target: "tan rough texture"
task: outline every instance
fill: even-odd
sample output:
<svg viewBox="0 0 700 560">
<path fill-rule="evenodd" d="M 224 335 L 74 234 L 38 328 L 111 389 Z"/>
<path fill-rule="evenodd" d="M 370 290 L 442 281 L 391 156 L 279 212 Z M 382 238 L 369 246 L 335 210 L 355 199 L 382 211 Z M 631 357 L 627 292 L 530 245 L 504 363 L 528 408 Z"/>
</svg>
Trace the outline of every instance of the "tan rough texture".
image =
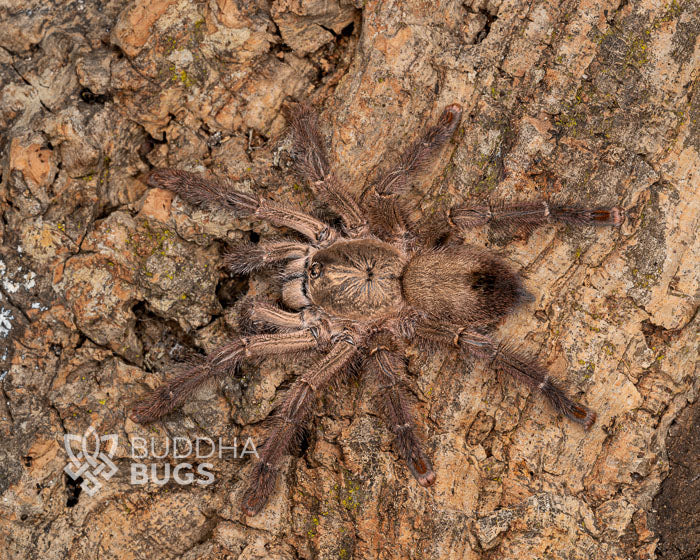
<svg viewBox="0 0 700 560">
<path fill-rule="evenodd" d="M 291 558 L 654 559 L 659 537 L 653 528 L 652 501 L 669 470 L 665 441 L 674 420 L 698 395 L 700 155 L 700 8 L 695 0 L 437 1 L 139 1 L 57 3 L 9 0 L 0 7 L 0 257 L 0 556 L 11 558 Z M 272 277 L 232 278 L 218 268 L 227 241 L 279 235 L 274 228 L 188 207 L 168 192 L 147 189 L 141 178 L 148 169 L 166 165 L 224 176 L 276 199 L 307 205 L 311 195 L 289 174 L 282 135 L 285 103 L 304 98 L 321 108 L 338 174 L 358 191 L 450 102 L 464 106 L 463 125 L 441 160 L 445 171 L 410 191 L 422 211 L 467 200 L 547 198 L 624 206 L 629 218 L 619 231 L 549 227 L 510 240 L 475 232 L 474 240 L 501 252 L 523 274 L 536 299 L 503 325 L 502 334 L 531 348 L 600 415 L 590 433 L 557 417 L 527 390 L 449 354 L 410 354 L 410 383 L 438 480 L 429 491 L 417 486 L 392 449 L 390 437 L 357 385 L 321 403 L 301 458 L 288 459 L 274 498 L 258 517 L 246 519 L 236 509 L 246 461 L 216 458 L 213 486 L 130 486 L 126 441 L 137 436 L 259 437 L 276 392 L 308 363 L 271 360 L 198 395 L 197 400 L 155 427 L 141 427 L 126 419 L 127 406 L 171 371 L 174 362 L 213 348 L 234 333 L 235 302 L 243 293 L 271 295 Z M 120 436 L 116 475 L 95 497 L 77 493 L 64 474 L 63 434 L 81 433 L 89 426 Z"/>
</svg>

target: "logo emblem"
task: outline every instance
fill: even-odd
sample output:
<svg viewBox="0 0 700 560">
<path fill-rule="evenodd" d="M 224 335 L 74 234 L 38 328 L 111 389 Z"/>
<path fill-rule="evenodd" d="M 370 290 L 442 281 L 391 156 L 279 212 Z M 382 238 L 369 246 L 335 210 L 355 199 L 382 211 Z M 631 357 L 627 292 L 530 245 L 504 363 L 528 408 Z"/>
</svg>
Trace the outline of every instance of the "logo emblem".
<svg viewBox="0 0 700 560">
<path fill-rule="evenodd" d="M 64 472 L 74 480 L 82 477 L 81 489 L 91 496 L 98 492 L 103 486 L 98 477 L 102 477 L 106 482 L 117 472 L 118 468 L 111 460 L 115 453 L 118 445 L 118 434 L 99 436 L 94 427 L 90 426 L 82 436 L 71 434 L 64 434 L 64 446 L 70 461 L 64 468 Z M 109 443 L 109 447 L 106 452 L 101 450 L 103 444 Z M 74 453 L 74 447 L 81 449 Z M 91 439 L 95 441 L 91 448 Z"/>
</svg>

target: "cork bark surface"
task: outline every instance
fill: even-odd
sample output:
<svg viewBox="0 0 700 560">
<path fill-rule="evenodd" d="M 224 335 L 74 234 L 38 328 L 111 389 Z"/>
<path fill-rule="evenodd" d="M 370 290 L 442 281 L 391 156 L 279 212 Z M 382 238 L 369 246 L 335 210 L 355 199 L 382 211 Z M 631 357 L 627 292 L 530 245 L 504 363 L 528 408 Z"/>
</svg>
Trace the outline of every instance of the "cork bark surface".
<svg viewBox="0 0 700 560">
<path fill-rule="evenodd" d="M 164 558 L 317 559 L 698 559 L 698 441 L 682 437 L 697 429 L 700 251 L 700 6 L 696 0 L 515 1 L 211 0 L 4 1 L 0 13 L 0 557 L 11 559 Z M 126 417 L 134 399 L 160 384 L 178 362 L 215 347 L 236 334 L 237 303 L 245 295 L 275 299 L 275 276 L 230 277 L 220 264 L 229 243 L 273 238 L 281 233 L 273 227 L 191 207 L 167 191 L 147 188 L 142 178 L 152 168 L 168 166 L 230 178 L 239 187 L 310 209 L 312 195 L 290 172 L 284 108 L 301 99 L 319 107 L 337 174 L 358 194 L 451 102 L 464 106 L 463 123 L 433 171 L 417 181 L 408 194 L 424 214 L 462 202 L 542 199 L 624 207 L 628 218 L 620 230 L 547 226 L 527 235 L 498 236 L 488 231 L 470 232 L 469 241 L 498 251 L 522 274 L 535 299 L 501 325 L 500 335 L 532 349 L 599 417 L 589 433 L 553 414 L 540 398 L 508 379 L 499 379 L 482 363 L 461 361 L 454 353 L 409 351 L 409 390 L 438 479 L 432 489 L 419 488 L 397 456 L 390 436 L 359 382 L 322 398 L 298 454 L 285 461 L 275 494 L 260 516 L 246 519 L 237 508 L 249 461 L 229 456 L 212 459 L 214 484 L 129 484 L 129 441 L 136 437 L 209 437 L 229 445 L 248 436 L 259 443 L 275 398 L 310 361 L 271 359 L 201 392 L 180 411 L 151 426 L 139 426 Z M 114 460 L 119 472 L 91 497 L 65 474 L 64 434 L 83 434 L 88 427 L 120 437 Z M 669 459 L 669 437 L 680 440 Z"/>
</svg>

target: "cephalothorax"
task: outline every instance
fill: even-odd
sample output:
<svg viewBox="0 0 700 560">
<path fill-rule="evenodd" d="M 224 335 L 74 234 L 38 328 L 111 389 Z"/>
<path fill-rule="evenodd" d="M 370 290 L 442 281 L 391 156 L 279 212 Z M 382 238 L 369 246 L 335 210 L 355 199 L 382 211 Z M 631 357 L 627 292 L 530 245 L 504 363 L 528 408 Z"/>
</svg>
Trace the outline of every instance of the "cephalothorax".
<svg viewBox="0 0 700 560">
<path fill-rule="evenodd" d="M 494 340 L 490 334 L 500 319 L 528 297 L 520 279 L 503 260 L 488 251 L 453 241 L 436 246 L 436 240 L 482 225 L 498 228 L 533 227 L 553 222 L 617 226 L 624 220 L 621 208 L 590 209 L 537 202 L 495 206 L 465 205 L 452 208 L 447 214 L 411 222 L 404 196 L 412 178 L 425 169 L 449 140 L 461 119 L 461 107 L 448 105 L 435 125 L 401 155 L 397 164 L 357 198 L 345 188 L 331 170 L 315 112 L 301 104 L 291 114 L 292 154 L 297 170 L 321 203 L 337 216 L 339 224 L 336 228 L 302 211 L 234 190 L 229 184 L 182 171 L 167 169 L 151 172 L 149 185 L 170 189 L 192 204 L 219 205 L 239 216 L 252 216 L 295 231 L 305 239 L 289 238 L 237 246 L 224 259 L 230 270 L 240 274 L 271 266 L 282 266 L 282 306 L 258 301 L 248 302 L 241 314 L 241 326 L 257 334 L 238 337 L 197 364 L 184 370 L 133 408 L 132 418 L 139 422 L 154 421 L 182 404 L 202 383 L 216 376 L 234 373 L 241 361 L 288 353 L 317 351 L 321 354 L 314 367 L 298 376 L 279 405 L 240 505 L 245 514 L 256 515 L 272 494 L 280 461 L 296 443 L 314 407 L 317 394 L 357 367 L 378 385 L 377 399 L 381 413 L 396 438 L 397 449 L 420 485 L 428 487 L 435 481 L 435 474 L 418 438 L 401 383 L 406 367 L 402 349 L 413 340 L 427 347 L 450 347 L 470 356 L 487 360 L 493 368 L 510 374 L 544 395 L 556 411 L 589 429 L 597 417 L 593 411 L 571 399 L 537 361 Z"/>
</svg>

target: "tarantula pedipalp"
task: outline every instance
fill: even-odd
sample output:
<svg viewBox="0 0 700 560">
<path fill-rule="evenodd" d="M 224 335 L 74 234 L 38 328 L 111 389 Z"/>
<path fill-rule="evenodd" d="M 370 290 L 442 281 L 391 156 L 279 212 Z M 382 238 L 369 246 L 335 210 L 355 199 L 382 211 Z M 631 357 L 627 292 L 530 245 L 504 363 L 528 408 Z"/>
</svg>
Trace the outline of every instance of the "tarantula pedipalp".
<svg viewBox="0 0 700 560">
<path fill-rule="evenodd" d="M 435 125 L 401 155 L 398 162 L 357 200 L 332 172 L 316 114 L 307 105 L 298 105 L 291 117 L 292 154 L 298 174 L 308 183 L 316 197 L 338 216 L 341 224 L 336 228 L 296 209 L 233 190 L 228 184 L 183 171 L 164 169 L 150 173 L 149 185 L 170 189 L 192 204 L 220 205 L 238 216 L 250 216 L 298 231 L 307 240 L 285 239 L 235 247 L 224 259 L 234 273 L 247 273 L 273 265 L 283 265 L 282 303 L 288 310 L 263 302 L 252 302 L 241 319 L 260 334 L 239 337 L 210 354 L 205 360 L 179 373 L 133 408 L 131 416 L 137 422 L 154 421 L 182 404 L 201 384 L 215 376 L 233 373 L 241 362 L 279 354 L 318 350 L 322 355 L 312 368 L 296 378 L 279 406 L 241 502 L 242 511 L 249 516 L 259 512 L 273 491 L 280 461 L 294 446 L 311 414 L 319 392 L 340 380 L 356 364 L 381 387 L 377 397 L 382 415 L 395 436 L 397 447 L 420 486 L 431 486 L 436 476 L 419 440 L 401 384 L 406 367 L 403 354 L 404 345 L 414 340 L 427 346 L 455 348 L 465 354 L 490 361 L 493 368 L 508 373 L 543 394 L 555 410 L 588 429 L 595 421 L 596 413 L 571 399 L 538 361 L 495 341 L 490 335 L 498 321 L 528 297 L 519 277 L 499 257 L 483 249 L 458 243 L 435 248 L 436 232 L 463 231 L 485 224 L 498 228 L 533 227 L 553 222 L 618 226 L 624 215 L 619 207 L 592 209 L 539 202 L 494 206 L 457 206 L 444 216 L 427 218 L 416 224 L 409 219 L 403 195 L 411 180 L 431 163 L 456 129 L 462 113 L 459 105 L 448 105 Z"/>
</svg>

